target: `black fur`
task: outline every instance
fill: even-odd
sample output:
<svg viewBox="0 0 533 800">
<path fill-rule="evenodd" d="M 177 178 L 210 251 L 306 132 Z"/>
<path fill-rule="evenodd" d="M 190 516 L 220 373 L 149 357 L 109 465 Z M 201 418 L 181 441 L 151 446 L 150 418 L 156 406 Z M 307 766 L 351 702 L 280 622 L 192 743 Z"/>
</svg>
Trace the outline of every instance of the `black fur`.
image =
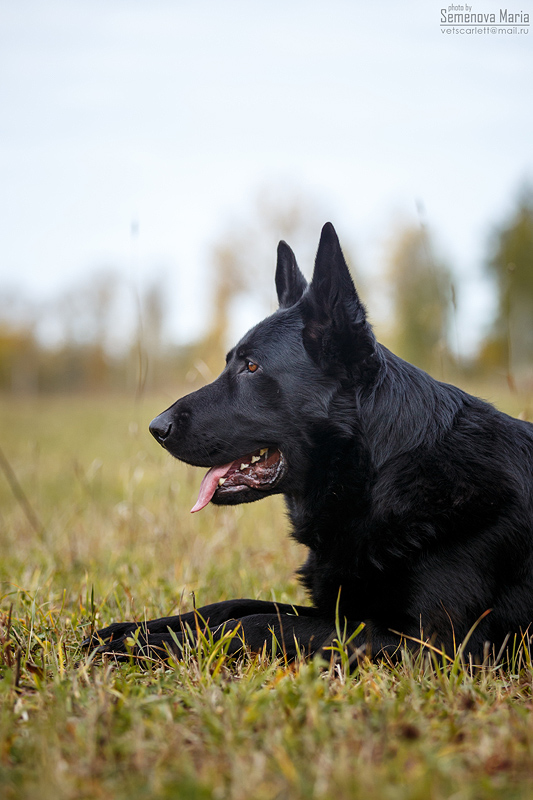
<svg viewBox="0 0 533 800">
<path fill-rule="evenodd" d="M 510 635 L 525 633 L 533 619 L 533 425 L 508 416 L 455 387 L 438 382 L 377 343 L 351 279 L 333 226 L 328 223 L 323 228 L 311 284 L 307 286 L 289 246 L 280 242 L 276 278 L 280 309 L 251 330 L 228 355 L 226 368 L 215 382 L 179 400 L 152 423 L 151 431 L 172 456 L 201 468 L 225 464 L 265 447 L 280 449 L 284 466 L 277 483 L 267 487 L 244 486 L 236 492 L 215 491 L 212 503 L 252 502 L 273 493 L 284 493 L 294 538 L 308 547 L 308 559 L 299 571 L 313 605 L 298 608 L 256 600 L 225 601 L 198 609 L 202 619 L 218 637 L 222 630 L 240 628 L 229 650 L 236 653 L 243 639 L 254 652 L 271 645 L 273 631 L 290 659 L 300 651 L 310 655 L 330 643 L 335 631 L 336 604 L 349 633 L 365 622 L 353 643 L 372 656 L 395 651 L 403 640 L 429 639 L 451 653 L 478 621 L 466 651 L 481 658 L 487 642 L 496 653 Z M 181 641 L 195 625 L 194 613 L 148 622 L 140 638 L 151 649 L 175 647 L 169 627 Z M 125 637 L 138 627 L 135 623 L 117 623 L 99 632 L 103 652 L 125 653 Z"/>
</svg>

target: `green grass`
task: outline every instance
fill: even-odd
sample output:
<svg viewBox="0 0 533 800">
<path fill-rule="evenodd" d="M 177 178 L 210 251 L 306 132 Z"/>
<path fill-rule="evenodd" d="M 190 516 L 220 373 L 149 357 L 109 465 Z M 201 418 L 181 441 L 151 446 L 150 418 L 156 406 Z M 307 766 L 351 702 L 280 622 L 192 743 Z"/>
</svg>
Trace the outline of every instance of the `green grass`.
<svg viewBox="0 0 533 800">
<path fill-rule="evenodd" d="M 305 554 L 288 538 L 281 498 L 234 509 L 209 508 L 190 516 L 202 473 L 174 462 L 150 438 L 146 425 L 172 398 L 156 398 L 137 403 L 120 397 L 0 399 L 0 446 L 36 518 L 32 517 L 2 471 L 0 482 L 0 797 L 8 799 L 134 798 L 327 798 L 414 799 L 529 798 L 533 795 L 533 669 L 523 656 L 509 668 L 471 672 L 458 661 L 447 667 L 429 653 L 407 658 L 397 665 L 364 663 L 350 676 L 342 668 L 316 662 L 297 666 L 246 657 L 230 661 L 208 644 L 187 663 L 172 661 L 153 670 L 134 662 L 121 665 L 94 663 L 79 645 L 93 622 L 99 627 L 117 619 L 165 615 L 197 605 L 238 595 L 305 603 L 305 596 L 292 575 Z M 526 407 L 524 400 L 516 397 L 507 405 L 514 414 Z"/>
</svg>

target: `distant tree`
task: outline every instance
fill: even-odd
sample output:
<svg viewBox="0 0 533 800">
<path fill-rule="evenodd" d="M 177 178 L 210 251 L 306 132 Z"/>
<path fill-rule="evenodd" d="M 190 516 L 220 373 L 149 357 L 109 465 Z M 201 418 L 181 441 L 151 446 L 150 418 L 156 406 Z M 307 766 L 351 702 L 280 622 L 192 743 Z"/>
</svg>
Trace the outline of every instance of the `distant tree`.
<svg viewBox="0 0 533 800">
<path fill-rule="evenodd" d="M 499 365 L 508 370 L 509 376 L 533 371 L 533 189 L 527 188 L 520 192 L 516 208 L 510 219 L 494 232 L 487 264 L 488 271 L 495 283 L 498 297 L 496 317 L 491 331 L 482 349 L 481 358 L 486 363 Z"/>
<path fill-rule="evenodd" d="M 393 313 L 393 322 L 391 334 L 395 350 L 403 358 L 426 370 L 440 375 L 443 371 L 443 362 L 449 358 L 449 326 L 453 300 L 450 273 L 446 266 L 435 257 L 430 236 L 425 226 L 407 226 L 399 231 L 394 240 L 390 257 L 388 276 L 392 293 Z"/>
<path fill-rule="evenodd" d="M 4 322 L 0 321 L 0 389 L 17 392 L 34 392 L 38 387 L 38 361 L 39 349 L 31 327 L 13 327 Z"/>
<path fill-rule="evenodd" d="M 38 386 L 39 381 L 38 370 L 38 361 L 39 345 L 36 336 L 36 327 L 38 316 L 38 311 L 34 303 L 24 297 L 20 291 L 11 290 L 1 287 L 0 292 L 0 390 L 19 392 L 33 392 Z"/>
<path fill-rule="evenodd" d="M 89 345 L 104 351 L 109 347 L 116 321 L 117 300 L 120 289 L 120 281 L 116 273 L 109 269 L 101 269 L 90 274 L 81 281 L 67 288 L 53 300 L 49 312 L 54 314 L 61 339 L 68 344 Z"/>
</svg>

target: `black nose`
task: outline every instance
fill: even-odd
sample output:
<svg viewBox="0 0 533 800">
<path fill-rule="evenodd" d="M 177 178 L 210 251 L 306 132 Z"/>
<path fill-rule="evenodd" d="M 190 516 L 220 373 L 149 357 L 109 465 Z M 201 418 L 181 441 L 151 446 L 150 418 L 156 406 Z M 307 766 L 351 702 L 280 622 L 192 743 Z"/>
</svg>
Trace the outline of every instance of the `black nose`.
<svg viewBox="0 0 533 800">
<path fill-rule="evenodd" d="M 152 421 L 149 426 L 149 430 L 159 443 L 163 443 L 165 439 L 169 436 L 172 426 L 165 414 L 161 414 Z"/>
</svg>

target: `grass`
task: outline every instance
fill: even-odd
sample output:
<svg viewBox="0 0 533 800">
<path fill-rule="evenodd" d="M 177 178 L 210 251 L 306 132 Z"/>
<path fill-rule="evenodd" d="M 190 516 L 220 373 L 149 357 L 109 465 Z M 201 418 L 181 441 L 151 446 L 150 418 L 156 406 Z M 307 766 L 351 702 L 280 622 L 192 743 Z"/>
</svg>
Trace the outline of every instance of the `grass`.
<svg viewBox="0 0 533 800">
<path fill-rule="evenodd" d="M 499 798 L 530 798 L 533 794 L 533 666 L 522 656 L 510 667 L 472 673 L 457 659 L 449 666 L 427 653 L 404 658 L 398 665 L 362 663 L 353 674 L 317 661 L 298 666 L 257 658 L 228 659 L 208 643 L 187 663 L 172 661 L 153 670 L 135 662 L 119 665 L 95 663 L 79 646 L 92 624 L 102 626 L 118 618 L 149 618 L 191 608 L 194 595 L 197 605 L 237 595 L 304 603 L 305 596 L 292 575 L 305 555 L 288 537 L 280 498 L 233 509 L 213 508 L 190 516 L 201 474 L 170 459 L 149 437 L 146 424 L 171 398 L 153 398 L 137 404 L 121 397 L 0 400 L 0 445 L 18 484 L 0 473 L 0 797 L 7 799 L 135 798 L 288 798 L 364 798 L 384 800 Z M 517 414 L 526 404 L 516 397 L 508 406 Z M 20 495 L 20 488 L 32 507 L 29 513 Z"/>
</svg>

